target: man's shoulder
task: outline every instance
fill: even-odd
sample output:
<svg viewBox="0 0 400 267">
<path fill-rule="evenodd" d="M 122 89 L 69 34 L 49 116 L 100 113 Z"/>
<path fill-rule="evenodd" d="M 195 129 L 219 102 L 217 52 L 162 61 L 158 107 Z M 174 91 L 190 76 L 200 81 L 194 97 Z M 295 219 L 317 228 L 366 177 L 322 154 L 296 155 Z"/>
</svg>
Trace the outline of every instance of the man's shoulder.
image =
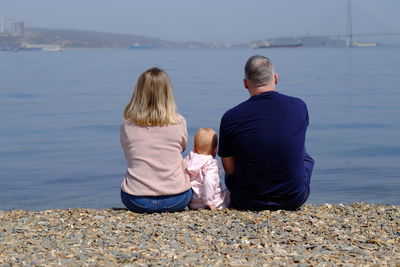
<svg viewBox="0 0 400 267">
<path fill-rule="evenodd" d="M 246 100 L 229 109 L 223 114 L 222 119 L 229 119 L 235 117 L 235 116 L 240 114 L 245 110 L 248 108 L 248 104 L 249 100 Z"/>
<path fill-rule="evenodd" d="M 278 97 L 281 97 L 279 98 L 284 99 L 293 103 L 297 103 L 300 104 L 305 105 L 305 103 L 301 98 L 293 96 L 288 95 L 280 93 L 279 92 Z"/>
</svg>

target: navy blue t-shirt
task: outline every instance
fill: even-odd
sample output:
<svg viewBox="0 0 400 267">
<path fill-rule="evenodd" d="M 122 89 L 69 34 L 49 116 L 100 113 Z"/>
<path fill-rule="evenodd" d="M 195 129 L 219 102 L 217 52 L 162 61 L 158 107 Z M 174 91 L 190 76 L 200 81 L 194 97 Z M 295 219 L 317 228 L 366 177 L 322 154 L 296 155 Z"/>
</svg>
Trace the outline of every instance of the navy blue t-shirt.
<svg viewBox="0 0 400 267">
<path fill-rule="evenodd" d="M 235 157 L 235 171 L 233 177 L 228 177 L 227 186 L 232 191 L 239 190 L 255 198 L 289 197 L 305 191 L 304 164 L 304 150 L 306 130 L 309 122 L 308 113 L 306 105 L 301 99 L 284 95 L 274 91 L 270 91 L 251 97 L 246 101 L 227 111 L 222 117 L 220 126 L 219 149 L 218 156 L 223 157 Z"/>
</svg>

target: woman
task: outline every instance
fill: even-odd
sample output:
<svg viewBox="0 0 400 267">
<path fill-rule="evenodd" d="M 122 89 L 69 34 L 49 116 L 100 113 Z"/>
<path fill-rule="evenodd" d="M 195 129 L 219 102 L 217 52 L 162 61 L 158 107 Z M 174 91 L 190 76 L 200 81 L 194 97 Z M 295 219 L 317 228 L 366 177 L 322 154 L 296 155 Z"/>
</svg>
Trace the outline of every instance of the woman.
<svg viewBox="0 0 400 267">
<path fill-rule="evenodd" d="M 189 178 L 185 170 L 181 153 L 185 150 L 188 136 L 186 122 L 184 118 L 176 112 L 176 107 L 172 92 L 172 86 L 166 73 L 158 68 L 152 68 L 140 74 L 131 99 L 124 111 L 124 120 L 121 126 L 121 142 L 127 162 L 128 168 L 121 186 L 121 200 L 129 210 L 142 213 L 183 211 L 190 201 L 192 196 Z"/>
</svg>

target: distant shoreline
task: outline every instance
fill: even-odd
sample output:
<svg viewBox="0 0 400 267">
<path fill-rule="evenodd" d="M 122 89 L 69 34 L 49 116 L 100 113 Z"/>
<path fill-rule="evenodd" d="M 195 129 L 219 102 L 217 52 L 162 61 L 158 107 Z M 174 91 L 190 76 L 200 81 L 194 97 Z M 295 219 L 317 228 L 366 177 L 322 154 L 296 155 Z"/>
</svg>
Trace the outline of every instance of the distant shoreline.
<svg viewBox="0 0 400 267">
<path fill-rule="evenodd" d="M 221 47 L 217 48 L 205 47 L 191 47 L 193 48 L 185 47 L 157 47 L 150 49 L 132 49 L 124 47 L 119 48 L 99 47 L 84 47 L 66 48 L 62 47 L 54 49 L 46 49 L 48 48 L 40 49 L 26 49 L 22 47 L 0 47 L 0 53 L 3 52 L 49 52 L 88 51 L 130 51 L 135 52 L 139 51 L 142 52 L 144 51 L 151 52 L 155 50 L 218 50 L 239 49 L 243 49 L 254 50 L 255 53 L 260 53 L 260 51 L 274 51 L 283 49 L 286 50 L 293 50 L 292 48 L 273 48 L 257 49 L 246 47 Z M 370 49 L 389 48 L 393 48 L 395 49 L 400 48 L 400 45 L 384 45 L 377 47 L 366 47 L 350 48 L 353 49 Z M 296 48 L 295 50 L 302 49 L 349 49 L 346 47 L 304 47 L 300 48 Z"/>
<path fill-rule="evenodd" d="M 226 44 L 215 42 L 200 42 L 196 41 L 180 42 L 176 42 L 138 35 L 109 33 L 103 32 L 83 30 L 61 29 L 31 28 L 27 28 L 23 36 L 0 36 L 0 49 L 8 48 L 12 49 L 36 46 L 58 46 L 63 49 L 80 48 L 89 48 L 93 49 L 100 48 L 119 49 L 123 48 L 127 49 L 135 45 L 144 47 L 165 48 L 218 48 L 241 47 L 254 48 L 259 47 L 266 43 L 270 44 L 271 47 L 288 46 L 293 46 L 293 44 L 300 43 L 307 47 L 346 47 L 346 41 L 344 37 L 321 36 L 292 36 L 276 38 L 262 37 L 263 39 L 235 44 Z M 360 43 L 360 46 L 382 45 L 384 44 L 373 43 Z"/>
</svg>

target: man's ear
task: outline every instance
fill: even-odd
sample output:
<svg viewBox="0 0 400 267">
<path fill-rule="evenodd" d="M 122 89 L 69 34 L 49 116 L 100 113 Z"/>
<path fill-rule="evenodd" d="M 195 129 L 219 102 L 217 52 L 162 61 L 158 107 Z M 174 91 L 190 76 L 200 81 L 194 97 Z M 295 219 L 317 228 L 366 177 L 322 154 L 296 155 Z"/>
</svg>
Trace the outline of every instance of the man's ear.
<svg viewBox="0 0 400 267">
<path fill-rule="evenodd" d="M 278 74 L 275 73 L 274 76 L 275 84 L 278 84 L 279 78 Z"/>
<path fill-rule="evenodd" d="M 243 79 L 244 88 L 248 89 L 248 83 L 247 79 Z"/>
</svg>

